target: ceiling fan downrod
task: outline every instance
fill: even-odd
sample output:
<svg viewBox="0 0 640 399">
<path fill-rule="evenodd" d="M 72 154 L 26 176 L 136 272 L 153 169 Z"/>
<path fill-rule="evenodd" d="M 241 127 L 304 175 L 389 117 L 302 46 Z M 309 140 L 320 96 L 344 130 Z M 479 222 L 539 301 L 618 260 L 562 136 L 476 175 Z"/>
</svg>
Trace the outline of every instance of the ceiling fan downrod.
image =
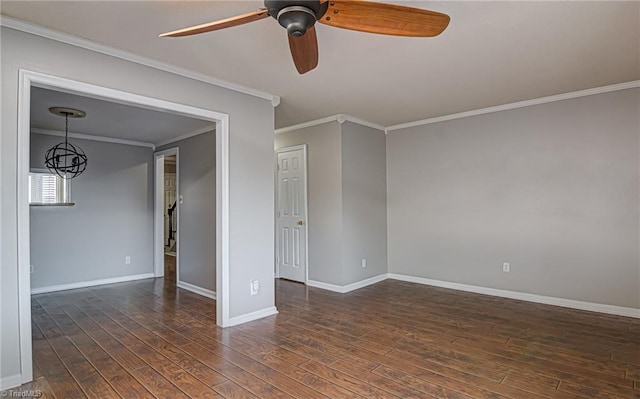
<svg viewBox="0 0 640 399">
<path fill-rule="evenodd" d="M 277 16 L 277 20 L 281 26 L 285 27 L 287 31 L 291 36 L 298 37 L 303 36 L 309 28 L 315 24 L 316 20 L 315 16 L 312 11 L 305 7 L 297 6 L 292 6 L 281 9 Z"/>
<path fill-rule="evenodd" d="M 319 18 L 323 16 L 327 9 L 328 4 L 317 1 L 298 1 L 276 0 L 265 0 L 265 6 L 268 10 L 270 16 L 277 20 L 280 25 L 284 27 L 291 36 L 296 37 L 300 37 L 304 35 L 308 29 L 312 27 Z"/>
</svg>

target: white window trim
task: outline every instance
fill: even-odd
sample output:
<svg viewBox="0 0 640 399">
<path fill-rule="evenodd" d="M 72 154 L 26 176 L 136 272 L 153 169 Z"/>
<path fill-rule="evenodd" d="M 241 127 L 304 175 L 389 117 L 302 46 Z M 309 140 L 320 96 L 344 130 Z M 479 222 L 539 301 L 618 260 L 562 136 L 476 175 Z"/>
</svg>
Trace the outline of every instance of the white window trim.
<svg viewBox="0 0 640 399">
<path fill-rule="evenodd" d="M 76 204 L 71 200 L 72 198 L 71 187 L 70 180 L 61 178 L 45 168 L 31 168 L 28 174 L 35 173 L 53 175 L 62 181 L 64 186 L 63 191 L 63 202 L 53 202 L 49 203 L 45 202 L 29 202 L 29 206 L 36 207 L 50 207 L 69 206 L 73 206 Z"/>
</svg>

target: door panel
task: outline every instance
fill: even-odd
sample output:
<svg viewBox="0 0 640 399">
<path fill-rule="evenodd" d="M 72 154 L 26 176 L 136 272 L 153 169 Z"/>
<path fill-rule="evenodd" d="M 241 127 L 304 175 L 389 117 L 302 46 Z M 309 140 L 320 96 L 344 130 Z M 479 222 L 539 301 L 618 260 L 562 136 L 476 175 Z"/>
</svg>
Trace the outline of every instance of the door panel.
<svg viewBox="0 0 640 399">
<path fill-rule="evenodd" d="M 277 250 L 277 265 L 280 277 L 301 282 L 306 282 L 307 265 L 306 264 L 307 238 L 306 192 L 305 188 L 306 172 L 305 154 L 303 149 L 280 151 L 277 155 L 278 160 L 277 182 L 278 208 L 276 212 L 276 224 L 278 232 L 276 236 L 279 241 L 276 246 Z"/>
</svg>

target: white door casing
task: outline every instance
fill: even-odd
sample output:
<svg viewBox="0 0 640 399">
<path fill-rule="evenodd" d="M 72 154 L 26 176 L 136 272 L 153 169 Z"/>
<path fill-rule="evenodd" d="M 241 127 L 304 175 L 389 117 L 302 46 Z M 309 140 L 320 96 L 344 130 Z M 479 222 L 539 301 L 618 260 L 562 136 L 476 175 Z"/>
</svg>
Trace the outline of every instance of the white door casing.
<svg viewBox="0 0 640 399">
<path fill-rule="evenodd" d="M 307 220 L 307 184 L 306 145 L 277 150 L 276 209 L 276 261 L 279 277 L 295 281 L 306 283 L 307 279 L 307 236 L 308 231 Z"/>
<path fill-rule="evenodd" d="M 33 380 L 32 336 L 31 325 L 30 227 L 28 195 L 28 176 L 30 168 L 30 145 L 31 87 L 37 87 L 63 91 L 119 103 L 153 109 L 216 122 L 216 218 L 217 222 L 215 243 L 216 247 L 216 322 L 219 327 L 229 327 L 233 321 L 230 315 L 229 290 L 230 283 L 229 236 L 229 200 L 230 192 L 229 179 L 230 153 L 229 142 L 229 114 L 186 105 L 99 86 L 43 73 L 20 69 L 18 79 L 17 151 L 16 168 L 18 178 L 17 199 L 18 302 L 20 362 L 20 379 L 23 384 Z M 154 255 L 159 253 L 162 257 L 162 242 L 163 224 L 161 219 L 154 218 Z M 154 268 L 156 275 L 160 272 L 158 267 L 162 263 L 157 261 L 158 256 L 154 256 Z M 160 205 L 163 198 L 161 194 L 156 197 L 155 206 Z M 155 185 L 162 187 L 162 180 L 156 176 Z M 159 161 L 165 162 L 156 157 L 156 167 L 164 168 Z"/>
</svg>

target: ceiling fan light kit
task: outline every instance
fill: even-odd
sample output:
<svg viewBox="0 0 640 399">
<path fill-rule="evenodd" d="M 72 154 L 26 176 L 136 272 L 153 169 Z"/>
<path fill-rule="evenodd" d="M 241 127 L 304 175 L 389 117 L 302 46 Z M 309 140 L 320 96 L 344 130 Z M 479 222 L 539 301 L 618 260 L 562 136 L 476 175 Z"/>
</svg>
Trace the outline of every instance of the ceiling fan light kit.
<svg viewBox="0 0 640 399">
<path fill-rule="evenodd" d="M 265 8 L 254 12 L 161 34 L 160 37 L 177 37 L 194 35 L 240 25 L 271 17 L 277 20 L 280 25 L 286 29 L 293 61 L 299 73 L 303 74 L 315 68 L 318 62 L 318 50 L 317 39 L 314 24 L 318 22 L 329 26 L 371 33 L 399 36 L 418 37 L 430 37 L 439 35 L 448 26 L 450 19 L 448 15 L 423 9 L 375 2 L 347 0 L 338 1 L 316 0 L 264 0 Z"/>
</svg>

